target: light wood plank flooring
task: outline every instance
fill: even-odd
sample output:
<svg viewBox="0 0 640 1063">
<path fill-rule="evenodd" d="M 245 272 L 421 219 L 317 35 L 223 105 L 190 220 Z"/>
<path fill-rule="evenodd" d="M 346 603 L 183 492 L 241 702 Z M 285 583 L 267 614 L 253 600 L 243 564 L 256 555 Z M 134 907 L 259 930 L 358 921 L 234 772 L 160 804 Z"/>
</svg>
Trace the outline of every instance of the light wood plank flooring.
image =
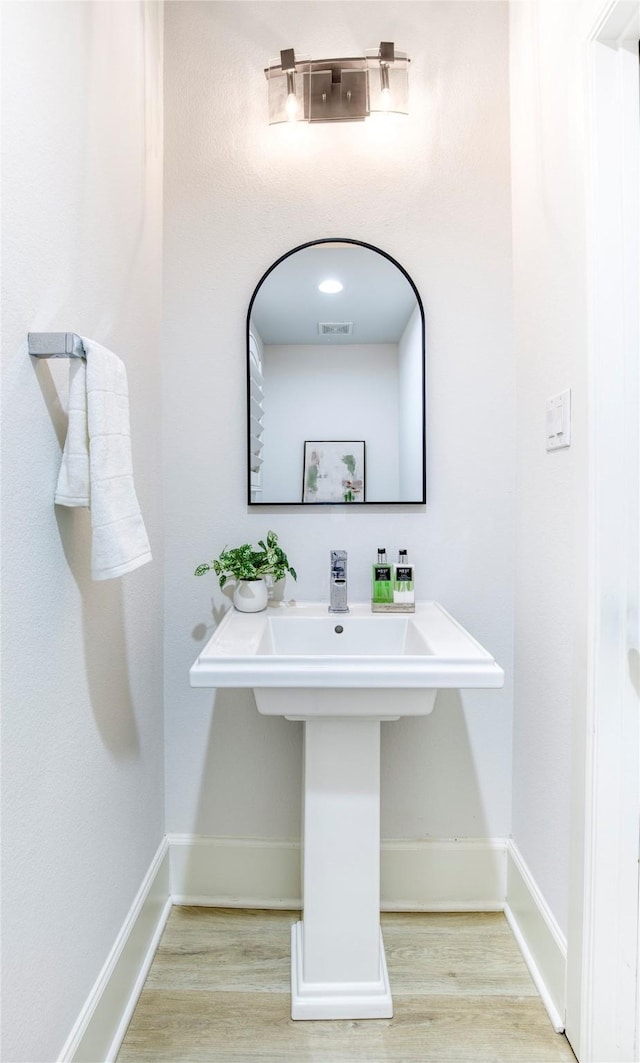
<svg viewBox="0 0 640 1063">
<path fill-rule="evenodd" d="M 291 1021 L 289 1012 L 290 924 L 300 916 L 293 912 L 174 907 L 116 1063 L 218 1063 L 272 1061 L 303 1063 L 414 1063 L 548 1063 L 576 1063 L 566 1038 L 553 1031 L 503 914 L 382 914 L 382 926 L 395 1011 L 391 1020 Z"/>
</svg>

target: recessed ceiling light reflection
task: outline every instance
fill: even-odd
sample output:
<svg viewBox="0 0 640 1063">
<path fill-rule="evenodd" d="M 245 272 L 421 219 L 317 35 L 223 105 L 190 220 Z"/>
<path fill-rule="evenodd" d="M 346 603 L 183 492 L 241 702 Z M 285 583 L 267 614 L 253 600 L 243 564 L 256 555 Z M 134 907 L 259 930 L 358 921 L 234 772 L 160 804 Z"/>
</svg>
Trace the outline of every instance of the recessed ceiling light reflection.
<svg viewBox="0 0 640 1063">
<path fill-rule="evenodd" d="M 336 294 L 343 290 L 343 285 L 338 279 L 326 279 L 319 284 L 318 287 L 320 291 L 326 294 Z"/>
</svg>

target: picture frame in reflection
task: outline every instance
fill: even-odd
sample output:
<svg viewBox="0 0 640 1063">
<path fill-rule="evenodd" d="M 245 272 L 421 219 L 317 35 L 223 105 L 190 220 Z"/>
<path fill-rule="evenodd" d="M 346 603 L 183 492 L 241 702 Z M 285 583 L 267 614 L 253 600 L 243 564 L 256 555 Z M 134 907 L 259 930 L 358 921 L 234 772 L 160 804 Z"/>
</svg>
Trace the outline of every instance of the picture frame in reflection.
<svg viewBox="0 0 640 1063">
<path fill-rule="evenodd" d="M 365 501 L 365 440 L 305 440 L 304 445 L 303 479 L 302 502 L 312 504 L 361 503 Z"/>
</svg>

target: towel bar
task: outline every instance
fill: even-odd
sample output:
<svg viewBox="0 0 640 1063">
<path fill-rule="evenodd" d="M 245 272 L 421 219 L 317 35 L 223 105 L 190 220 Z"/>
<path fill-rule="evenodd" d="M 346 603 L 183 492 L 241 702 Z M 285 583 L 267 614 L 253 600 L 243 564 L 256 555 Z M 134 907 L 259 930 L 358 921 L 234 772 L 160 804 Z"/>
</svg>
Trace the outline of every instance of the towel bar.
<svg viewBox="0 0 640 1063">
<path fill-rule="evenodd" d="M 61 357 L 84 358 L 86 353 L 80 336 L 74 333 L 63 332 L 59 333 L 41 333 L 29 332 L 28 337 L 28 350 L 30 355 L 44 358 L 55 357 Z"/>
</svg>

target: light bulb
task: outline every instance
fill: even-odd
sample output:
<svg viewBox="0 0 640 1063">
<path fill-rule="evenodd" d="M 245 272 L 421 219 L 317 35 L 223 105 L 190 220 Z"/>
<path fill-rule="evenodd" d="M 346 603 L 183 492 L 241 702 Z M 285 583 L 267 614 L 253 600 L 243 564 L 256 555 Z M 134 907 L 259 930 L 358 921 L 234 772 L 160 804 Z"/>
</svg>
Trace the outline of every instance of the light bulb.
<svg viewBox="0 0 640 1063">
<path fill-rule="evenodd" d="M 387 111 L 391 109 L 392 101 L 389 79 L 389 67 L 387 63 L 380 63 L 381 97 L 381 109 Z"/>
<path fill-rule="evenodd" d="M 320 291 L 326 294 L 336 294 L 343 290 L 343 285 L 338 279 L 326 279 L 319 284 L 318 287 Z"/>
<path fill-rule="evenodd" d="M 298 110 L 298 101 L 295 93 L 291 92 L 287 96 L 285 107 L 286 113 L 289 120 L 295 120 Z"/>
</svg>

